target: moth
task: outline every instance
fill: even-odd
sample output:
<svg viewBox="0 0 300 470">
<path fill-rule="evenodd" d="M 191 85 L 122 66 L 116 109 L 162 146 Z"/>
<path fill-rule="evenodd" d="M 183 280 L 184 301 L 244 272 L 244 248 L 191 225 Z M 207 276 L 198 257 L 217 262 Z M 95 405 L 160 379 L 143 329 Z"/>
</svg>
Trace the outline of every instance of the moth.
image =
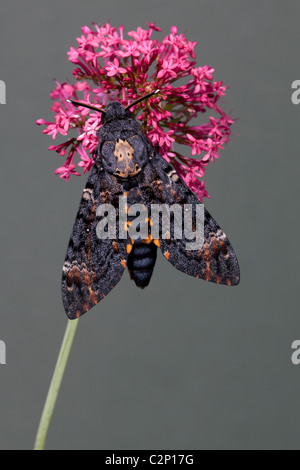
<svg viewBox="0 0 300 470">
<path fill-rule="evenodd" d="M 140 125 L 132 116 L 130 109 L 141 101 L 154 95 L 157 91 L 136 100 L 126 107 L 117 101 L 107 104 L 105 111 L 91 105 L 71 100 L 73 104 L 96 110 L 102 113 L 102 126 L 98 132 L 98 145 L 95 152 L 95 160 L 84 190 L 66 254 L 62 279 L 62 297 L 65 310 L 70 319 L 77 319 L 97 304 L 118 284 L 127 266 L 131 277 L 139 288 L 144 288 L 149 284 L 154 268 L 157 256 L 157 250 L 160 249 L 164 257 L 177 269 L 187 274 L 207 281 L 230 286 L 239 284 L 240 274 L 237 257 L 226 235 L 204 207 L 203 245 L 197 250 L 187 250 L 187 237 L 176 238 L 170 233 L 165 236 L 159 233 L 156 239 L 151 236 L 151 217 L 146 220 L 149 230 L 146 236 L 132 238 L 129 233 L 130 217 L 126 227 L 127 236 L 120 237 L 120 226 L 116 223 L 114 237 L 100 238 L 97 229 L 100 219 L 98 206 L 108 205 L 113 206 L 117 223 L 120 217 L 120 197 L 126 197 L 127 202 L 126 211 L 131 205 L 140 204 L 148 210 L 155 204 L 176 205 L 183 208 L 187 205 L 195 207 L 201 203 L 179 176 L 172 165 L 162 157 L 144 134 Z M 195 216 L 191 215 L 191 223 L 195 224 Z M 173 218 L 170 223 L 174 224 Z"/>
</svg>

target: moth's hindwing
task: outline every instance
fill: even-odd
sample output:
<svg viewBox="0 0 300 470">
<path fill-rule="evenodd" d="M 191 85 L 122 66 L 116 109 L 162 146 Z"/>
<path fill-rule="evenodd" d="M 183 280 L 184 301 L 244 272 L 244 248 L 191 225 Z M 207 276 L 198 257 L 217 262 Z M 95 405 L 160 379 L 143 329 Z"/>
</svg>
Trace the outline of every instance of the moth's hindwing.
<svg viewBox="0 0 300 470">
<path fill-rule="evenodd" d="M 120 280 L 124 272 L 127 261 L 127 240 L 120 240 L 118 236 L 118 223 L 116 239 L 99 239 L 96 232 L 98 222 L 97 211 L 99 204 L 112 203 L 115 207 L 118 221 L 118 196 L 122 193 L 122 189 L 114 176 L 100 169 L 94 164 L 84 190 L 68 247 L 65 262 L 63 267 L 62 286 L 62 295 L 65 311 L 70 319 L 78 318 L 102 300 L 116 285 Z"/>
<path fill-rule="evenodd" d="M 188 251 L 185 246 L 189 241 L 183 235 L 182 239 L 175 239 L 171 237 L 167 239 L 160 237 L 159 241 L 161 250 L 165 258 L 177 269 L 189 275 L 219 284 L 231 285 L 235 285 L 239 284 L 240 278 L 240 272 L 237 258 L 232 246 L 224 232 L 211 216 L 205 208 L 204 210 L 204 242 L 201 249 Z M 190 190 L 179 176 L 171 164 L 165 161 L 159 154 L 155 153 L 150 162 L 145 168 L 142 176 L 141 189 L 144 201 L 150 212 L 152 204 L 166 204 L 170 205 L 177 204 L 183 206 L 188 203 L 194 207 L 200 203 L 196 196 Z"/>
</svg>

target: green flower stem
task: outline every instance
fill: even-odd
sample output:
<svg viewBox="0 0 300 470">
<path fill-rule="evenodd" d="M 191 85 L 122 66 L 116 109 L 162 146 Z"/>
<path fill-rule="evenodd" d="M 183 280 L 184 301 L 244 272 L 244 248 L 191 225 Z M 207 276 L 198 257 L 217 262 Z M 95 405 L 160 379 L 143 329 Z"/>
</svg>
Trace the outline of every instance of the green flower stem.
<svg viewBox="0 0 300 470">
<path fill-rule="evenodd" d="M 42 415 L 37 434 L 34 450 L 44 450 L 47 436 L 50 424 L 55 406 L 62 381 L 72 346 L 78 325 L 78 319 L 76 320 L 69 320 L 67 326 L 55 369 Z"/>
</svg>

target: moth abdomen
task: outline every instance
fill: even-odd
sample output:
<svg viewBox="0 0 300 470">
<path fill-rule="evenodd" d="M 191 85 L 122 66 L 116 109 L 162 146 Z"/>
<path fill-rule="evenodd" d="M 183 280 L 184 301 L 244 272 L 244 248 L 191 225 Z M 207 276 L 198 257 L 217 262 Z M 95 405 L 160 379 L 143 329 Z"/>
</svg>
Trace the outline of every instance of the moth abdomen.
<svg viewBox="0 0 300 470">
<path fill-rule="evenodd" d="M 133 245 L 132 250 L 128 258 L 127 264 L 131 279 L 133 279 L 138 287 L 143 288 L 149 285 L 153 272 L 157 256 L 157 246 L 153 242 L 147 243 L 143 240 L 136 240 Z"/>
</svg>

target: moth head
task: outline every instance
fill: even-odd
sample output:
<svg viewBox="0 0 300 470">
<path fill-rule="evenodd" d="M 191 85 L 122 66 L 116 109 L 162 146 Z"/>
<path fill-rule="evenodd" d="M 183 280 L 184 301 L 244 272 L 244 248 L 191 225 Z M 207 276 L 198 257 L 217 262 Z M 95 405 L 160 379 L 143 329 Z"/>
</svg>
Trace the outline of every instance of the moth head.
<svg viewBox="0 0 300 470">
<path fill-rule="evenodd" d="M 119 102 L 115 101 L 116 102 L 112 102 L 108 103 L 105 109 L 105 113 L 103 115 L 102 120 L 103 124 L 110 121 L 117 119 L 121 119 L 130 118 L 131 116 L 129 109 L 124 106 Z"/>
</svg>

